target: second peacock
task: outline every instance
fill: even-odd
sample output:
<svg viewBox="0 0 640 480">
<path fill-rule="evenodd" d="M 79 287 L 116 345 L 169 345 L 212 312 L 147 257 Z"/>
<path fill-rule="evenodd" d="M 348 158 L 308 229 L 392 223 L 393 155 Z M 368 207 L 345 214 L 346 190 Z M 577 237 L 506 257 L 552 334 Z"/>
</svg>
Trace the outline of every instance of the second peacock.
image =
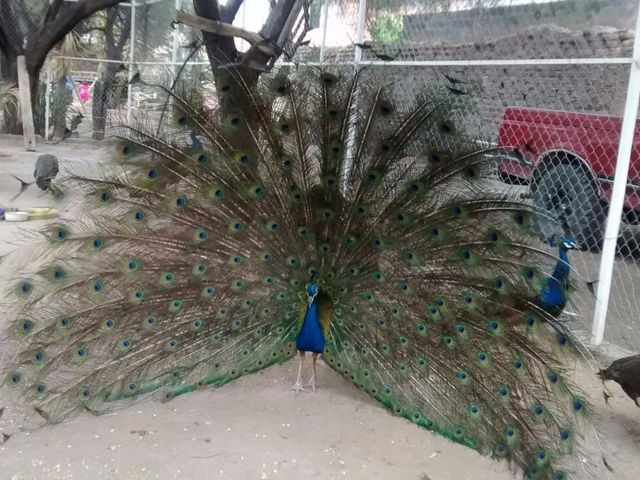
<svg viewBox="0 0 640 480">
<path fill-rule="evenodd" d="M 224 109 L 208 109 L 198 98 L 172 93 L 174 126 L 199 141 L 180 140 L 173 128 L 155 129 L 140 120 L 118 128 L 118 156 L 126 164 L 93 174 L 72 174 L 58 183 L 57 189 L 83 192 L 89 215 L 49 227 L 39 248 L 46 255 L 34 275 L 16 274 L 4 346 L 5 403 L 26 405 L 25 428 L 56 422 L 78 411 L 103 412 L 155 394 L 167 399 L 208 386 L 221 386 L 243 375 L 295 357 L 298 350 L 322 354 L 323 361 L 396 414 L 487 455 L 505 459 L 532 478 L 568 479 L 563 465 L 570 464 L 576 433 L 587 406 L 565 375 L 565 364 L 576 351 L 559 320 L 546 311 L 544 292 L 556 257 L 538 243 L 530 221 L 534 212 L 513 197 L 485 186 L 482 174 L 491 152 L 469 140 L 457 123 L 459 98 L 439 88 L 423 92 L 411 103 L 399 103 L 391 87 L 364 71 L 302 69 L 263 77 L 257 89 L 246 87 L 240 78 L 218 87 Z"/>
</svg>

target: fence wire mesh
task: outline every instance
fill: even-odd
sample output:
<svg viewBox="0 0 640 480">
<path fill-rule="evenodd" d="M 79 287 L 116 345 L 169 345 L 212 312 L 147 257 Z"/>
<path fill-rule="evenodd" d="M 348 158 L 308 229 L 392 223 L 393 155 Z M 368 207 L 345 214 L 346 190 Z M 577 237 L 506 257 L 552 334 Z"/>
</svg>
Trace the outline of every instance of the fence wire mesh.
<svg viewBox="0 0 640 480">
<path fill-rule="evenodd" d="M 472 113 L 464 118 L 465 131 L 498 149 L 491 188 L 512 190 L 547 210 L 557 221 L 540 221 L 541 241 L 558 246 L 563 236 L 574 237 L 581 249 L 570 253 L 576 290 L 573 305 L 567 310 L 578 332 L 590 332 L 597 292 L 603 236 L 613 182 L 632 53 L 638 4 L 635 0 L 551 0 L 546 2 L 497 0 L 366 0 L 365 17 L 360 20 L 358 0 L 329 0 L 329 4 L 314 0 L 309 11 L 308 44 L 302 45 L 292 57 L 282 57 L 279 63 L 352 64 L 358 58 L 372 70 L 398 83 L 399 102 L 409 102 L 421 88 L 445 84 L 453 95 L 469 96 Z M 45 111 L 49 112 L 49 125 L 54 129 L 62 115 L 67 117 L 67 129 L 78 113 L 82 116 L 72 135 L 99 138 L 111 118 L 129 106 L 158 118 L 165 102 L 143 84 L 126 85 L 131 74 L 139 73 L 145 82 L 169 84 L 178 71 L 186 81 L 215 97 L 214 77 L 203 48 L 195 49 L 201 37 L 188 27 L 169 28 L 177 0 L 162 0 L 132 8 L 121 6 L 95 14 L 80 33 L 84 49 L 73 54 L 82 60 L 54 59 L 42 77 L 43 86 L 49 82 L 49 109 L 45 109 L 45 88 L 41 88 L 36 121 L 43 132 Z M 640 139 L 635 138 L 616 255 L 605 340 L 636 352 L 640 343 L 640 220 Z M 258 31 L 273 4 L 268 0 L 246 0 L 234 23 L 249 30 Z M 191 0 L 177 2 L 183 10 L 192 11 Z M 237 39 L 238 48 L 247 49 L 246 43 Z"/>
</svg>

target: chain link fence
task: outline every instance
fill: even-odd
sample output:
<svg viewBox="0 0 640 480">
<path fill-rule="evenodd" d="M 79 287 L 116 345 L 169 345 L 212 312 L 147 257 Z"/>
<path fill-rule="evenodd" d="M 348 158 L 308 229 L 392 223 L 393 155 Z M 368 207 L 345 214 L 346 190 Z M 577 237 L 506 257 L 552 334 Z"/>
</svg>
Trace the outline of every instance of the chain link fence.
<svg viewBox="0 0 640 480">
<path fill-rule="evenodd" d="M 495 169 L 491 177 L 491 188 L 511 190 L 547 210 L 556 221 L 540 221 L 541 240 L 559 248 L 563 237 L 572 237 L 581 248 L 569 253 L 576 290 L 573 303 L 566 312 L 576 332 L 589 338 L 597 305 L 608 304 L 605 341 L 637 353 L 640 341 L 640 143 L 635 132 L 628 177 L 624 182 L 623 207 L 618 234 L 605 241 L 605 229 L 610 209 L 632 62 L 638 5 L 636 0 L 550 0 L 546 2 L 497 0 L 314 0 L 309 10 L 307 42 L 292 56 L 283 56 L 278 64 L 361 64 L 397 82 L 400 102 L 410 102 L 419 89 L 437 84 L 447 86 L 451 94 L 469 97 L 473 114 L 466 117 L 464 126 L 473 136 L 497 148 Z M 175 7 L 188 11 L 193 8 L 189 0 L 151 0 L 133 7 L 122 6 L 98 13 L 92 21 L 105 33 L 85 32 L 85 40 L 93 39 L 88 49 L 71 56 L 53 58 L 45 72 L 40 124 L 52 131 L 60 114 L 83 116 L 71 135 L 100 139 L 109 120 L 128 111 L 143 110 L 153 118 L 164 108 L 164 100 L 140 83 L 127 84 L 137 72 L 147 82 L 169 83 L 177 73 L 214 96 L 213 77 L 203 50 L 196 48 L 199 37 L 190 27 L 169 27 Z M 270 0 L 246 0 L 234 24 L 258 32 L 271 7 Z M 611 260 L 600 265 L 608 244 L 614 251 L 611 289 L 607 288 Z M 54 63 L 69 62 L 62 76 Z M 236 41 L 240 49 L 248 48 L 241 39 Z"/>
</svg>

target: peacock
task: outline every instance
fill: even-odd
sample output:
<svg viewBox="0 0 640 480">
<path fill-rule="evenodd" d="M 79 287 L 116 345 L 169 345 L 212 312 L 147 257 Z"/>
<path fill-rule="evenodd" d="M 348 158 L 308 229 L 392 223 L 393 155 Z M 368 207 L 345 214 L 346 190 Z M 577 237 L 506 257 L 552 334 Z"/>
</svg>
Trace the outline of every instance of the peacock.
<svg viewBox="0 0 640 480">
<path fill-rule="evenodd" d="M 640 407 L 639 399 L 640 397 L 640 354 L 634 355 L 618 359 L 613 362 L 605 369 L 601 369 L 597 374 L 603 383 L 608 380 L 612 380 L 618 383 L 629 398 L 633 400 L 636 406 Z M 605 396 L 606 400 L 609 397 Z"/>
<path fill-rule="evenodd" d="M 559 243 L 559 250 L 558 259 L 552 274 L 544 280 L 543 288 L 539 292 L 536 299 L 539 307 L 555 317 L 559 316 L 563 312 L 568 300 L 568 294 L 570 287 L 570 274 L 571 268 L 568 256 L 568 251 L 578 249 L 578 244 L 572 237 L 564 236 Z"/>
<path fill-rule="evenodd" d="M 566 276 L 568 240 L 560 249 L 560 262 L 550 277 L 557 256 L 537 240 L 533 207 L 484 179 L 492 160 L 492 149 L 477 143 L 464 127 L 465 98 L 438 87 L 423 89 L 412 102 L 401 101 L 393 83 L 367 69 L 299 67 L 262 75 L 257 86 L 249 86 L 238 72 L 217 78 L 217 106 L 207 106 L 187 90 L 159 88 L 171 97 L 171 121 L 156 126 L 141 114 L 112 127 L 119 140 L 113 165 L 71 172 L 55 182 L 61 203 L 81 196 L 83 215 L 48 226 L 27 254 L 10 258 L 13 274 L 6 316 L 11 319 L 2 339 L 3 405 L 24 408 L 21 427 L 27 429 L 58 422 L 82 411 L 98 414 L 148 398 L 168 399 L 210 386 L 219 387 L 240 377 L 300 356 L 295 393 L 305 390 L 301 377 L 305 351 L 313 355 L 312 391 L 316 389 L 315 365 L 318 358 L 396 415 L 486 455 L 505 460 L 532 479 L 568 479 L 580 429 L 588 417 L 588 404 L 568 376 L 566 366 L 580 351 L 543 293 Z M 190 137 L 197 137 L 202 147 L 195 149 Z"/>
</svg>

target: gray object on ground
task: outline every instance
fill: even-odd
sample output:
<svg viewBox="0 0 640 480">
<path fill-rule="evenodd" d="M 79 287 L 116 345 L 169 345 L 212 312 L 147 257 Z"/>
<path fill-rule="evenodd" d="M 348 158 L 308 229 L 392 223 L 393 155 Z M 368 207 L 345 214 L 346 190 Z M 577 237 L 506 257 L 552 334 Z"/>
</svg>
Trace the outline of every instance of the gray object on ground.
<svg viewBox="0 0 640 480">
<path fill-rule="evenodd" d="M 49 154 L 45 154 L 38 157 L 35 168 L 34 175 L 35 181 L 37 185 L 41 190 L 45 190 L 49 189 L 51 182 L 55 177 L 59 171 L 58 160 L 54 155 Z"/>
</svg>

